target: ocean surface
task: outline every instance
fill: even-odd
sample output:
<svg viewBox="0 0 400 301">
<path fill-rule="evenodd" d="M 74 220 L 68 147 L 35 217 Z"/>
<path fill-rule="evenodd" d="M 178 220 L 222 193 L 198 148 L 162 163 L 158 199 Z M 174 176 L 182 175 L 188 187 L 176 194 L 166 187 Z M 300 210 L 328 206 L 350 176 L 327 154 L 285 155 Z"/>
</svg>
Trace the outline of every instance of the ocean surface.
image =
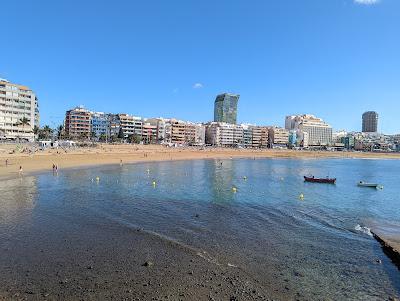
<svg viewBox="0 0 400 301">
<path fill-rule="evenodd" d="M 400 230 L 400 160 L 318 159 L 230 159 L 218 160 L 177 161 L 63 170 L 57 175 L 46 173 L 0 182 L 0 251 L 22 241 L 29 241 L 41 235 L 52 239 L 52 233 L 62 232 L 67 224 L 74 225 L 76 237 L 88 223 L 99 223 L 122 228 L 142 229 L 149 234 L 200 251 L 206 261 L 227 264 L 233 268 L 239 268 L 261 282 L 264 287 L 279 299 L 324 300 L 386 300 L 400 295 L 400 271 L 386 256 L 379 245 L 370 234 L 368 229 L 383 223 Z M 337 185 L 312 184 L 302 181 L 304 175 L 337 177 Z M 357 187 L 359 180 L 379 183 L 385 187 L 380 190 Z M 24 258 L 11 258 L 16 264 Z"/>
</svg>

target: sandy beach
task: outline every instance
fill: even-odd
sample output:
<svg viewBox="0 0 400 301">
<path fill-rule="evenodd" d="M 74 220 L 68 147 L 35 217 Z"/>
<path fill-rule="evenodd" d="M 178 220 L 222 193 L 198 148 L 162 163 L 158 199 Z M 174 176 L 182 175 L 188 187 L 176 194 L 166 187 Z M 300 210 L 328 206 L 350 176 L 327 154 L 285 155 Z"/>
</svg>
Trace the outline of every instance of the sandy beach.
<svg viewBox="0 0 400 301">
<path fill-rule="evenodd" d="M 26 145 L 6 144 L 0 145 L 0 179 L 9 178 L 19 176 L 19 169 L 22 165 L 23 174 L 33 173 L 31 172 L 51 171 L 53 164 L 57 165 L 59 169 L 68 168 L 110 164 L 120 164 L 121 160 L 123 164 L 150 161 L 186 160 L 195 159 L 252 158 L 353 158 L 376 159 L 400 159 L 400 153 L 372 153 L 350 152 L 331 152 L 309 151 L 279 150 L 232 149 L 222 148 L 207 148 L 203 149 L 195 148 L 170 148 L 158 145 L 118 145 L 100 144 L 95 147 L 85 147 L 73 149 L 51 149 L 29 153 L 21 151 Z M 8 160 L 8 166 L 6 166 L 6 160 Z"/>
</svg>

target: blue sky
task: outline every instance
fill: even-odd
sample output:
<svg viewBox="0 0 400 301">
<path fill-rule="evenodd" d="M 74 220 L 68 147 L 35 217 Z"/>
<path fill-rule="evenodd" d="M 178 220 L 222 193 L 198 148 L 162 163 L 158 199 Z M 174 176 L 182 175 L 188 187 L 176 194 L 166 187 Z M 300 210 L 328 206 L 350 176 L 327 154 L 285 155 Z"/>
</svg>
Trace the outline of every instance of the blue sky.
<svg viewBox="0 0 400 301">
<path fill-rule="evenodd" d="M 323 118 L 337 129 L 360 130 L 362 112 L 373 109 L 380 113 L 380 130 L 389 133 L 400 133 L 398 118 L 400 111 L 400 0 L 394 0 L 245 0 L 145 0 L 141 1 L 63 0 L 14 0 L 2 2 L 2 32 L 0 77 L 29 86 L 36 92 L 40 100 L 41 124 L 57 125 L 61 123 L 66 110 L 80 104 L 94 110 L 110 112 L 124 112 L 145 117 L 172 117 L 195 121 L 208 121 L 213 119 L 213 104 L 216 94 L 227 91 L 240 94 L 238 121 L 267 125 L 284 125 L 284 116 L 297 113 L 312 113 Z"/>
</svg>

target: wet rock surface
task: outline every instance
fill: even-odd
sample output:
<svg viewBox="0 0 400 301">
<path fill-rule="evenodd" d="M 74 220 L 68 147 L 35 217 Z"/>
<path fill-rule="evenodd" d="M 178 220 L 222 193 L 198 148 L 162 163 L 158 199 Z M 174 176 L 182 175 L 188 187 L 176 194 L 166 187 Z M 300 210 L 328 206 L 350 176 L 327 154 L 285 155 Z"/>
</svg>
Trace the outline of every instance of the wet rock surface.
<svg viewBox="0 0 400 301">
<path fill-rule="evenodd" d="M 78 235 L 73 232 L 56 234 L 52 237 L 44 236 L 28 234 L 24 240 L 13 240 L 6 249 L 3 245 L 0 263 L 0 299 L 7 300 L 150 300 L 269 300 L 269 294 L 263 286 L 240 269 L 217 263 L 212 263 L 196 254 L 193 250 L 189 250 L 179 245 L 148 235 L 144 231 L 113 229 L 100 229 L 96 227 L 85 227 L 85 232 Z"/>
</svg>

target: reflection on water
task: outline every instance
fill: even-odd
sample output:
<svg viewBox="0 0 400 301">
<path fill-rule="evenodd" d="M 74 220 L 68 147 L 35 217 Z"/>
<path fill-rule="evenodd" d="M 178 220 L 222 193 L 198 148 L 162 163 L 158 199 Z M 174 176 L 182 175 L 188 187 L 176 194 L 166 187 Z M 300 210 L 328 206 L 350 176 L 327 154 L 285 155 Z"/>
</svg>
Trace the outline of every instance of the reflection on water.
<svg viewBox="0 0 400 301">
<path fill-rule="evenodd" d="M 31 215 L 35 205 L 34 199 L 36 195 L 37 189 L 36 185 L 37 177 L 32 176 L 8 180 L 0 181 L 0 190 L 1 194 L 0 209 L 0 227 L 13 226 L 25 222 L 31 218 Z"/>
<path fill-rule="evenodd" d="M 279 298 L 307 300 L 314 299 L 344 299 L 377 300 L 399 295 L 400 285 L 399 272 L 385 256 L 375 240 L 356 227 L 370 227 L 377 223 L 399 221 L 398 199 L 400 188 L 397 184 L 399 161 L 379 160 L 206 160 L 150 163 L 65 171 L 57 177 L 42 175 L 12 182 L 1 182 L 0 193 L 7 196 L 0 208 L 1 224 L 12 223 L 17 227 L 23 224 L 28 212 L 35 212 L 31 216 L 33 227 L 50 229 L 60 227 L 65 223 L 72 223 L 82 228 L 89 223 L 98 223 L 120 227 L 140 227 L 197 249 L 203 250 L 218 262 L 234 264 L 262 283 L 267 290 Z M 329 175 L 338 179 L 337 185 L 321 185 L 303 182 L 303 175 L 309 174 L 320 176 Z M 359 180 L 378 182 L 386 187 L 381 191 L 361 188 L 356 185 Z M 9 233 L 9 229 L 0 227 L 1 235 Z M 304 200 L 299 199 L 299 194 L 304 194 Z M 377 259 L 381 259 L 383 264 L 377 264 Z"/>
</svg>

